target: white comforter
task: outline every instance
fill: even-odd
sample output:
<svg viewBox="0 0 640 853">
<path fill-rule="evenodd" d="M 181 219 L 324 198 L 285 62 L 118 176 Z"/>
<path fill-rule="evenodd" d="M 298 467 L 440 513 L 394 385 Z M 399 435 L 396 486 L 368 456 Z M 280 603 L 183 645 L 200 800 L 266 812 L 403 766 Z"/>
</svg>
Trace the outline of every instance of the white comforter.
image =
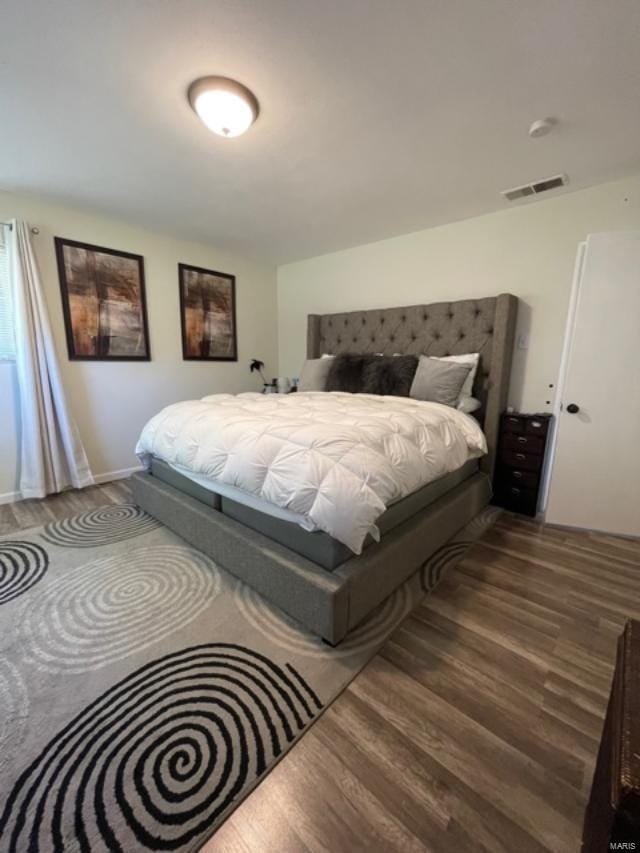
<svg viewBox="0 0 640 853">
<path fill-rule="evenodd" d="M 359 554 L 368 532 L 377 537 L 376 519 L 392 503 L 436 479 L 462 466 L 468 459 L 486 454 L 486 441 L 477 421 L 451 407 L 404 398 L 342 393 L 299 393 L 287 395 L 223 394 L 172 404 L 150 419 L 142 432 L 135 451 L 145 465 L 152 455 L 191 472 L 234 487 L 303 516 L 306 529 L 321 529 Z"/>
</svg>

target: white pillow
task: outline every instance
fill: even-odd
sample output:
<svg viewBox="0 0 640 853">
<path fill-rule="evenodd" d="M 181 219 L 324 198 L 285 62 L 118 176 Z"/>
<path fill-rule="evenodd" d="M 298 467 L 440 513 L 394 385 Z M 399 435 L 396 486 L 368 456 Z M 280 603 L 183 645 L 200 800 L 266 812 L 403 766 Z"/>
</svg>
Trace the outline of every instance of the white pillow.
<svg viewBox="0 0 640 853">
<path fill-rule="evenodd" d="M 482 405 L 481 401 L 476 398 L 472 397 L 465 397 L 460 400 L 457 405 L 456 408 L 463 413 L 470 414 L 480 409 Z"/>
<path fill-rule="evenodd" d="M 460 409 L 460 403 L 467 398 L 476 399 L 472 397 L 473 391 L 473 386 L 480 358 L 480 353 L 472 353 L 470 354 L 454 355 L 443 357 L 429 356 L 438 360 L 455 362 L 470 366 L 471 368 L 459 394 L 458 403 L 456 407 Z M 468 407 L 462 410 L 468 412 L 477 410 L 481 405 L 478 400 L 478 405 L 469 410 Z"/>
<path fill-rule="evenodd" d="M 330 362 L 331 358 L 321 358 L 317 359 L 307 359 L 304 363 L 300 375 L 298 383 L 298 390 L 302 392 L 315 391 L 324 391 L 326 387 L 329 371 L 331 367 Z"/>
</svg>

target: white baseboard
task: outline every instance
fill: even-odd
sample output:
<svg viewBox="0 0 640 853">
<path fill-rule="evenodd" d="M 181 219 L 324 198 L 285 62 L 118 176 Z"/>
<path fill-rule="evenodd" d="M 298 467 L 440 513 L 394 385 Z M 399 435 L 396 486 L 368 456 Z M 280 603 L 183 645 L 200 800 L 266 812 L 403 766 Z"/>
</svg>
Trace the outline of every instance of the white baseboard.
<svg viewBox="0 0 640 853">
<path fill-rule="evenodd" d="M 112 481 L 129 477 L 133 473 L 143 470 L 142 466 L 135 466 L 130 468 L 121 469 L 100 474 L 94 476 L 94 483 L 98 485 Z M 0 493 L 0 505 L 10 503 L 16 502 L 22 499 L 19 491 L 13 491 L 15 492 Z"/>
<path fill-rule="evenodd" d="M 96 475 L 94 475 L 95 484 L 100 484 L 119 479 L 123 479 L 128 477 L 132 474 L 143 470 L 142 466 L 138 465 L 130 468 L 121 469 Z"/>
</svg>

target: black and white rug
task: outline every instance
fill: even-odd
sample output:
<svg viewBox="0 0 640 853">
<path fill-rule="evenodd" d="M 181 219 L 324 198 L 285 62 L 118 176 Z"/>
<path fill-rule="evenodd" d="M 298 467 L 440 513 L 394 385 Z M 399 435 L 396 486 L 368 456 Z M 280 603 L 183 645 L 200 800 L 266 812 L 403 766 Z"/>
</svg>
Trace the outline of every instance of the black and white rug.
<svg viewBox="0 0 640 853">
<path fill-rule="evenodd" d="M 250 589 L 134 506 L 108 506 L 0 541 L 0 851 L 197 851 L 220 823 L 351 680 L 403 618 L 492 522 L 499 511 L 489 509 L 465 529 L 334 650 L 303 630 Z"/>
</svg>

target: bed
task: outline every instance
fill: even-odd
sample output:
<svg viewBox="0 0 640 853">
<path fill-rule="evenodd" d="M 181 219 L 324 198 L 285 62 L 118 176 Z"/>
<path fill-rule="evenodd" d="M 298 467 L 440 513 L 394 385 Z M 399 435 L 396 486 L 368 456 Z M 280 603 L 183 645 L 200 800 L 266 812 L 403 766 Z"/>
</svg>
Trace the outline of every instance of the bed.
<svg viewBox="0 0 640 853">
<path fill-rule="evenodd" d="M 179 457 L 168 453 L 148 454 L 147 471 L 133 476 L 134 497 L 139 505 L 316 634 L 334 645 L 423 564 L 426 560 L 484 508 L 490 497 L 490 481 L 495 459 L 499 415 L 506 405 L 517 307 L 516 297 L 503 293 L 496 297 L 419 306 L 308 316 L 307 358 L 351 352 L 442 356 L 478 352 L 482 356 L 473 391 L 483 406 L 476 415 L 483 428 L 487 451 L 480 459 L 460 457 L 454 466 L 443 467 L 436 479 L 390 503 L 376 521 L 376 536 L 362 534 L 355 544 L 344 531 L 333 536 L 321 529 L 304 530 L 296 520 L 245 499 L 242 492 L 216 486 L 174 463 Z M 257 395 L 246 395 L 246 429 L 257 427 L 250 419 L 273 401 L 252 400 Z M 280 400 L 272 418 L 307 407 L 308 401 Z M 411 403 L 395 398 L 398 408 L 412 416 Z M 180 424 L 164 430 L 170 437 L 180 433 Z M 385 405 L 379 399 L 368 404 L 374 412 Z M 244 411 L 239 409 L 238 429 L 244 429 Z M 324 405 L 340 404 L 326 397 Z"/>
</svg>

